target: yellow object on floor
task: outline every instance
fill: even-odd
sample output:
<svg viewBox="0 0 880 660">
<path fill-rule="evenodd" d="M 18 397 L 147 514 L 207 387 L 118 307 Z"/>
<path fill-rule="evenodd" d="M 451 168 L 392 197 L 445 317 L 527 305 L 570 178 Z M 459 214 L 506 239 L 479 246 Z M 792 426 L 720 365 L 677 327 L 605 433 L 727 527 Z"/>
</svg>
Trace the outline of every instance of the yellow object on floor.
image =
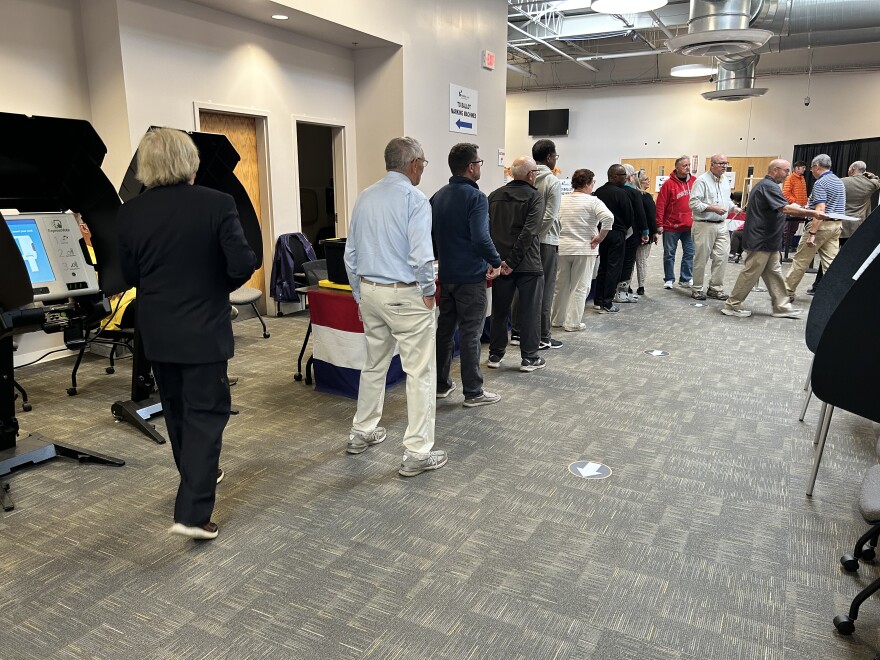
<svg viewBox="0 0 880 660">
<path fill-rule="evenodd" d="M 341 290 L 350 291 L 352 290 L 349 284 L 341 284 L 332 282 L 328 279 L 318 281 L 319 286 L 325 288 Z"/>
</svg>

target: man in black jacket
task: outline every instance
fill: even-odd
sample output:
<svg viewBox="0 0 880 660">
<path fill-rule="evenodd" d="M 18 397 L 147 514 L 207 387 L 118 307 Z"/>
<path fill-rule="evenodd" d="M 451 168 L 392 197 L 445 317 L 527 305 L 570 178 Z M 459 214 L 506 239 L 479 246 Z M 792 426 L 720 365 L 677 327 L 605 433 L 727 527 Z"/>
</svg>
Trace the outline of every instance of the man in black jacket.
<svg viewBox="0 0 880 660">
<path fill-rule="evenodd" d="M 439 314 L 437 334 L 437 398 L 446 398 L 455 388 L 450 372 L 454 348 L 454 332 L 458 325 L 462 382 L 466 408 L 491 404 L 500 400 L 500 395 L 483 390 L 483 378 L 479 367 L 481 337 L 487 303 L 486 280 L 496 278 L 500 273 L 501 260 L 489 236 L 487 199 L 477 186 L 483 162 L 479 157 L 477 144 L 463 143 L 453 146 L 447 159 L 453 177 L 431 199 L 434 241 L 439 262 Z"/>
<path fill-rule="evenodd" d="M 171 532 L 197 539 L 212 539 L 218 535 L 218 527 L 212 520 L 222 435 L 230 413 L 230 397 L 226 368 L 234 350 L 230 313 L 229 294 L 250 279 L 257 261 L 243 234 L 233 197 L 224 193 L 193 185 L 199 162 L 197 149 L 187 134 L 169 128 L 150 131 L 139 144 L 137 155 L 138 177 L 148 189 L 122 206 L 119 212 L 120 262 L 128 284 L 138 288 L 138 324 L 145 353 L 152 363 L 180 481 Z"/>
<path fill-rule="evenodd" d="M 508 322 L 514 292 L 519 294 L 521 371 L 528 372 L 545 367 L 545 360 L 538 356 L 540 336 L 540 308 L 543 290 L 543 274 L 538 233 L 544 210 L 544 198 L 534 185 L 538 171 L 535 160 L 525 156 L 515 159 L 511 170 L 514 180 L 489 195 L 489 217 L 491 238 L 502 259 L 501 274 L 493 283 L 490 343 L 487 367 L 499 369 L 508 343 Z"/>
<path fill-rule="evenodd" d="M 616 313 L 620 311 L 618 306 L 614 304 L 613 300 L 622 269 L 625 252 L 625 238 L 627 231 L 634 226 L 634 211 L 629 194 L 625 189 L 626 171 L 621 164 L 613 164 L 608 171 L 608 182 L 596 190 L 595 194 L 615 216 L 613 226 L 599 246 L 599 265 L 594 293 L 594 303 L 600 313 Z"/>
</svg>

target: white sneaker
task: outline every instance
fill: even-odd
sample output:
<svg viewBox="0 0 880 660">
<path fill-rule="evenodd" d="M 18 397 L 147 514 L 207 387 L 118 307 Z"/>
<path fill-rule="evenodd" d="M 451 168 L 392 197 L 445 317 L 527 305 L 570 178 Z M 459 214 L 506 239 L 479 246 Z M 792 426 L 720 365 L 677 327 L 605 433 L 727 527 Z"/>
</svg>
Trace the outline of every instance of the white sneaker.
<svg viewBox="0 0 880 660">
<path fill-rule="evenodd" d="M 564 330 L 567 332 L 572 332 L 581 331 L 586 329 L 586 324 L 582 322 L 576 327 L 564 326 Z"/>
<path fill-rule="evenodd" d="M 725 306 L 720 309 L 722 314 L 728 316 L 732 316 L 742 318 L 747 318 L 751 316 L 752 312 L 747 310 L 737 309 L 733 309 Z"/>
<path fill-rule="evenodd" d="M 791 318 L 796 319 L 801 317 L 803 310 L 798 308 L 793 308 L 789 310 L 781 312 L 774 312 L 771 316 L 778 318 Z"/>
<path fill-rule="evenodd" d="M 664 282 L 664 289 L 672 289 L 674 284 L 674 280 L 669 280 Z"/>
</svg>

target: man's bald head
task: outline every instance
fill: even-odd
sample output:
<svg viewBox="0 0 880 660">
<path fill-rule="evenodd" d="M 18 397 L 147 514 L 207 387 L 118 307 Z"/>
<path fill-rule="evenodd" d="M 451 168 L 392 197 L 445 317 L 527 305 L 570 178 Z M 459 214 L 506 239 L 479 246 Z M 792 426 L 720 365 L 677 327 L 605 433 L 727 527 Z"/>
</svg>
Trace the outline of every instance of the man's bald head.
<svg viewBox="0 0 880 660">
<path fill-rule="evenodd" d="M 787 178 L 791 171 L 791 164 L 788 160 L 782 159 L 774 159 L 768 166 L 768 170 L 767 174 L 778 183 L 782 183 Z"/>
<path fill-rule="evenodd" d="M 526 181 L 530 183 L 534 182 L 533 178 L 536 174 L 537 165 L 534 159 L 528 156 L 522 156 L 515 159 L 511 168 L 511 174 L 515 180 Z"/>
</svg>

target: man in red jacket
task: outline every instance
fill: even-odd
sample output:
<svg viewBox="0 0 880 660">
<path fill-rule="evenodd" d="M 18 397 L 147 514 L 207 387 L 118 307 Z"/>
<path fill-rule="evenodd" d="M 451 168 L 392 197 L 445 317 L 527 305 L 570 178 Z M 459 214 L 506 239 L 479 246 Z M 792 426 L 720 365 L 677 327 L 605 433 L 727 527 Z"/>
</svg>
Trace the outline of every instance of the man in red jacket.
<svg viewBox="0 0 880 660">
<path fill-rule="evenodd" d="M 689 206 L 690 193 L 696 178 L 690 174 L 691 165 L 689 156 L 681 156 L 676 159 L 674 173 L 662 185 L 656 201 L 656 216 L 658 232 L 663 234 L 664 261 L 664 288 L 672 289 L 675 279 L 674 271 L 677 243 L 681 241 L 683 254 L 680 267 L 679 286 L 690 287 L 692 280 L 692 271 L 694 248 L 691 232 L 693 221 L 692 212 Z"/>
</svg>

